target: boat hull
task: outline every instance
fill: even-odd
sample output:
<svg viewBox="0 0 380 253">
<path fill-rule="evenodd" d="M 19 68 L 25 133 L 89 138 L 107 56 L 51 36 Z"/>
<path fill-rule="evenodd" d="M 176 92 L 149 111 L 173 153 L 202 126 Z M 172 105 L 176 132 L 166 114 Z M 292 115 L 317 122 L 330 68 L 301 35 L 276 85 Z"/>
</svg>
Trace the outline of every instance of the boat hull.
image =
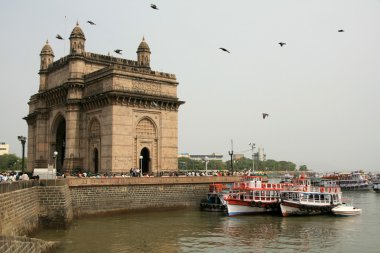
<svg viewBox="0 0 380 253">
<path fill-rule="evenodd" d="M 203 203 L 200 204 L 201 211 L 216 212 L 224 212 L 226 210 L 226 206 L 222 204 Z"/>
<path fill-rule="evenodd" d="M 273 212 L 277 210 L 276 208 L 269 208 L 252 206 L 248 205 L 232 204 L 227 203 L 227 211 L 229 216 L 244 215 L 254 214 L 263 213 Z"/>
<path fill-rule="evenodd" d="M 344 204 L 342 205 L 340 205 L 332 209 L 332 213 L 338 216 L 352 216 L 361 214 L 362 210 L 358 208 L 356 208 L 350 205 Z"/>
<path fill-rule="evenodd" d="M 280 204 L 280 205 L 282 216 L 286 217 L 287 216 L 298 216 L 315 215 L 326 214 L 331 213 L 331 207 L 328 205 L 306 205 L 295 203 L 290 203 L 284 202 Z"/>
</svg>

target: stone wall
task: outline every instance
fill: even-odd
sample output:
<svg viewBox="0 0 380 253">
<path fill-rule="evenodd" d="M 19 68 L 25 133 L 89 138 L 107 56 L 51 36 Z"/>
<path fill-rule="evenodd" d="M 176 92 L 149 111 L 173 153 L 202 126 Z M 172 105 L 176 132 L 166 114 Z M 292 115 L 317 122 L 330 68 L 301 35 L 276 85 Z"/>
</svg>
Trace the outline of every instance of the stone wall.
<svg viewBox="0 0 380 253">
<path fill-rule="evenodd" d="M 38 187 L 31 187 L 33 188 L 23 189 L 11 192 L 0 194 L 0 235 L 25 235 L 35 231 L 38 227 L 39 198 L 38 191 Z"/>
<path fill-rule="evenodd" d="M 28 235 L 40 227 L 64 227 L 70 224 L 74 215 L 81 216 L 88 214 L 95 214 L 137 210 L 153 210 L 166 208 L 187 207 L 198 207 L 201 199 L 205 198 L 211 183 L 228 183 L 238 181 L 240 177 L 161 177 L 157 178 L 71 178 L 64 180 L 41 180 L 41 185 L 0 194 L 0 235 L 13 236 Z"/>
<path fill-rule="evenodd" d="M 46 228 L 49 227 L 64 227 L 70 224 L 73 218 L 72 205 L 70 191 L 68 185 L 61 186 L 56 186 L 38 187 L 39 201 L 39 221 L 42 226 Z"/>
<path fill-rule="evenodd" d="M 88 214 L 137 210 L 139 209 L 152 210 L 163 208 L 191 207 L 198 207 L 202 199 L 206 197 L 210 183 L 225 182 L 233 182 L 240 179 L 236 177 L 206 177 L 202 178 L 190 177 L 171 177 L 163 178 L 125 178 L 93 179 L 89 178 L 81 179 L 69 179 L 70 190 L 73 210 L 75 216 L 82 216 Z"/>
<path fill-rule="evenodd" d="M 45 253 L 55 252 L 56 248 L 57 248 L 58 244 L 57 242 L 49 242 L 34 238 L 23 237 L 17 236 L 0 236 L 0 252 L 3 253 Z"/>
<path fill-rule="evenodd" d="M 46 186 L 36 186 L 31 188 L 18 190 L 6 193 L 0 194 L 0 235 L 14 236 L 27 235 L 32 233 L 38 229 L 42 224 L 42 227 L 63 227 L 71 223 L 73 216 L 70 191 L 68 185 L 61 181 L 58 185 Z"/>
</svg>

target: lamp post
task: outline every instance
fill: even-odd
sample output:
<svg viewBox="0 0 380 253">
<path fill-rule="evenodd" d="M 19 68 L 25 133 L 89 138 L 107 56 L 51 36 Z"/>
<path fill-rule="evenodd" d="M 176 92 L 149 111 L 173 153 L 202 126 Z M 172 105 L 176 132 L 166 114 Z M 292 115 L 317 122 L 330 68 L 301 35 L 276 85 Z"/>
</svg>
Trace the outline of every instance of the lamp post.
<svg viewBox="0 0 380 253">
<path fill-rule="evenodd" d="M 233 142 L 231 139 L 231 151 L 228 151 L 228 153 L 230 156 L 231 162 L 231 166 L 230 164 L 231 168 L 231 172 L 233 175 L 233 152 L 234 154 L 233 149 Z"/>
<path fill-rule="evenodd" d="M 140 178 L 142 175 L 142 165 L 143 157 L 141 154 L 140 159 Z"/>
<path fill-rule="evenodd" d="M 53 154 L 54 162 L 54 168 L 57 169 L 57 160 L 58 152 L 56 151 L 55 150 Z"/>
<path fill-rule="evenodd" d="M 23 136 L 18 136 L 18 140 L 21 142 L 22 146 L 22 173 L 24 173 L 24 167 L 25 151 L 25 146 L 26 140 L 27 138 Z"/>
<path fill-rule="evenodd" d="M 252 152 L 252 172 L 254 172 L 254 153 L 255 143 L 249 143 L 250 148 L 251 146 Z"/>
<path fill-rule="evenodd" d="M 209 160 L 209 159 L 206 155 L 204 159 L 205 159 L 205 173 L 207 177 L 208 174 L 207 168 Z"/>
</svg>

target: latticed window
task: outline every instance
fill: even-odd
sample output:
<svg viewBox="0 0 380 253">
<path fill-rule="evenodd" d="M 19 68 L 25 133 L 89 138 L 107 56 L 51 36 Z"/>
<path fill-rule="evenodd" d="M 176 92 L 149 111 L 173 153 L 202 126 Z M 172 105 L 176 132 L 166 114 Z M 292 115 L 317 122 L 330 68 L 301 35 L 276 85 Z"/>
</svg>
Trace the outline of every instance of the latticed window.
<svg viewBox="0 0 380 253">
<path fill-rule="evenodd" d="M 136 134 L 139 136 L 151 137 L 155 137 L 155 127 L 152 122 L 148 119 L 142 119 L 138 124 L 136 128 Z"/>
<path fill-rule="evenodd" d="M 90 137 L 94 138 L 96 137 L 100 137 L 100 123 L 96 120 L 94 120 L 91 125 L 90 130 Z"/>
</svg>

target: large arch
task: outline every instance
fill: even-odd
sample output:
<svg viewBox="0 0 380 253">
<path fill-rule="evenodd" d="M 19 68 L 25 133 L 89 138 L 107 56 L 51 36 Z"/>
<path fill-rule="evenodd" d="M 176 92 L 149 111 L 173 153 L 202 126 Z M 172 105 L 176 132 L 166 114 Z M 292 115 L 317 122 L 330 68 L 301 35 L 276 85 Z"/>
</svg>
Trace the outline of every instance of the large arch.
<svg viewBox="0 0 380 253">
<path fill-rule="evenodd" d="M 51 153 L 58 152 L 57 157 L 56 155 L 54 163 L 58 172 L 63 173 L 64 171 L 63 169 L 65 157 L 66 137 L 66 121 L 64 117 L 60 114 L 58 114 L 55 118 L 52 129 L 52 133 L 53 141 Z"/>
</svg>

